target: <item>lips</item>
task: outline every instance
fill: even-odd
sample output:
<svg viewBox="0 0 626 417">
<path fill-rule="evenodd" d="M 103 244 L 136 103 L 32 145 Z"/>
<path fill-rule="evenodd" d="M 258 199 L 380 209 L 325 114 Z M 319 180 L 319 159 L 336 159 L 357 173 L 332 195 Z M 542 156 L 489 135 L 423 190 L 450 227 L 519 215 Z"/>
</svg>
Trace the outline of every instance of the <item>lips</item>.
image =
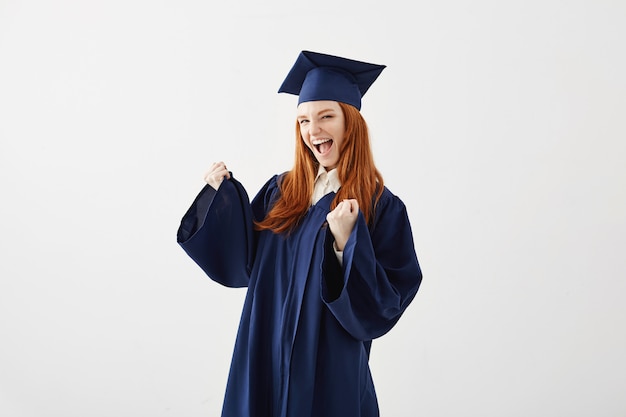
<svg viewBox="0 0 626 417">
<path fill-rule="evenodd" d="M 332 146 L 333 142 L 333 140 L 328 138 L 329 139 L 325 139 L 312 141 L 313 147 L 314 145 L 316 149 L 320 154 L 324 154 L 328 152 Z"/>
</svg>

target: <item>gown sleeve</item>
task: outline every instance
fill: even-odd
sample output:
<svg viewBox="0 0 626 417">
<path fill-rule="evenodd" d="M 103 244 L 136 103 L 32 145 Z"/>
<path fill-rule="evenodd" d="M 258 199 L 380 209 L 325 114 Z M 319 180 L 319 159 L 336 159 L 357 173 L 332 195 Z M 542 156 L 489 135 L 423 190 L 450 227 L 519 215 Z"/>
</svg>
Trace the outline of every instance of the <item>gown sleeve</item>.
<svg viewBox="0 0 626 417">
<path fill-rule="evenodd" d="M 242 185 L 230 175 L 230 179 L 224 181 L 217 191 L 208 185 L 203 188 L 183 217 L 177 235 L 177 241 L 184 250 L 212 280 L 228 287 L 244 287 L 248 284 L 251 265 L 254 254 L 254 238 L 252 212 L 247 193 Z"/>
<path fill-rule="evenodd" d="M 366 341 L 379 337 L 388 332 L 396 323 L 415 296 L 421 283 L 422 275 L 415 251 L 412 232 L 405 206 L 399 198 L 387 192 L 377 207 L 373 224 L 369 229 L 361 212 L 343 251 L 343 267 L 339 264 L 332 249 L 332 235 L 329 229 L 326 230 L 325 254 L 322 266 L 321 294 L 323 300 L 342 327 L 356 339 Z"/>
</svg>

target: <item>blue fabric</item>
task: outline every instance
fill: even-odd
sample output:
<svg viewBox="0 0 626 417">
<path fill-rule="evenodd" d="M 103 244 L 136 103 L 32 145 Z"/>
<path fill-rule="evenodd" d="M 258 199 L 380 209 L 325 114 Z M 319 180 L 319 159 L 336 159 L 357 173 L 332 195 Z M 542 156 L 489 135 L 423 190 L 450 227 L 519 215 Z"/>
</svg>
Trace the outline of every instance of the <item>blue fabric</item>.
<svg viewBox="0 0 626 417">
<path fill-rule="evenodd" d="M 354 77 L 345 71 L 323 67 L 310 70 L 302 84 L 299 94 L 298 100 L 298 104 L 305 102 L 325 100 L 339 101 L 353 106 L 360 110 L 361 106 L 361 93 Z"/>
<path fill-rule="evenodd" d="M 298 95 L 298 103 L 321 100 L 329 100 L 342 102 L 360 109 L 362 98 L 386 66 L 369 63 L 336 56 L 309 51 L 302 51 L 277 92 Z"/>
<path fill-rule="evenodd" d="M 373 223 L 369 228 L 361 214 L 344 250 L 342 268 L 332 249 L 333 239 L 325 221 L 334 193 L 330 193 L 309 209 L 297 228 L 289 236 L 253 231 L 252 219 L 262 219 L 279 195 L 278 176 L 273 176 L 263 187 L 250 204 L 243 186 L 234 178 L 224 181 L 217 192 L 208 186 L 202 190 L 182 219 L 177 238 L 183 249 L 213 280 L 229 287 L 248 286 L 231 365 L 222 412 L 222 417 L 375 417 L 379 415 L 377 399 L 368 363 L 372 340 L 383 335 L 393 327 L 413 299 L 420 285 L 422 276 L 414 248 L 412 233 L 404 204 L 386 188 L 377 206 Z"/>
</svg>

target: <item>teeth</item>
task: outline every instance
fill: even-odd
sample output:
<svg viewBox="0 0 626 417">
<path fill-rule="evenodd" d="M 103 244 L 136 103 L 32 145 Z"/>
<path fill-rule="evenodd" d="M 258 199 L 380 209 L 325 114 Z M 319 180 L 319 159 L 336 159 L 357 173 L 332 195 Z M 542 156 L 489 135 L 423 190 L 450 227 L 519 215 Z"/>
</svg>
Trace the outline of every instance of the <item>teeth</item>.
<svg viewBox="0 0 626 417">
<path fill-rule="evenodd" d="M 328 139 L 328 138 L 326 139 L 321 139 L 313 140 L 312 143 L 314 145 L 318 145 L 329 141 L 332 139 Z"/>
</svg>

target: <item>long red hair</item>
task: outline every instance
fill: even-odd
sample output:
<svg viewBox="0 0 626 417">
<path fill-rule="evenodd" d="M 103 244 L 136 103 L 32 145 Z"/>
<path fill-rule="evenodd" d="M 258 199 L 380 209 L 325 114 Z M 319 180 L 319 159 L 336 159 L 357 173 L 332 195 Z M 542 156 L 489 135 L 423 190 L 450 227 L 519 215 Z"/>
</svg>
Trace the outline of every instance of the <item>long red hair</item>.
<svg viewBox="0 0 626 417">
<path fill-rule="evenodd" d="M 344 115 L 345 125 L 345 136 L 340 153 L 340 157 L 337 168 L 338 176 L 341 186 L 331 205 L 331 210 L 335 208 L 339 202 L 345 199 L 356 199 L 366 222 L 370 222 L 376 205 L 382 193 L 384 184 L 382 176 L 375 166 L 370 144 L 368 127 L 359 110 L 353 106 L 339 102 L 340 107 Z M 304 143 L 301 136 L 300 125 L 296 121 L 296 143 L 294 168 L 284 175 L 279 183 L 280 196 L 263 220 L 255 223 L 256 230 L 270 230 L 276 233 L 289 232 L 294 229 L 310 207 L 314 186 L 314 182 L 318 171 L 319 165 L 313 153 Z"/>
</svg>

